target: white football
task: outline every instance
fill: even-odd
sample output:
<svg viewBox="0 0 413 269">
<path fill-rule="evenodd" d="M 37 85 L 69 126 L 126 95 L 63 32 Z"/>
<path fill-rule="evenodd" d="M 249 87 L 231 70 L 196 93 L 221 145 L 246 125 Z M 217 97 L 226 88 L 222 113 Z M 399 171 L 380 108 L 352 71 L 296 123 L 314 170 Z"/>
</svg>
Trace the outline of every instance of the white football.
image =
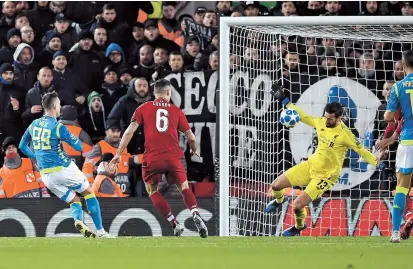
<svg viewBox="0 0 413 269">
<path fill-rule="evenodd" d="M 288 128 L 292 128 L 293 127 L 300 121 L 300 117 L 297 111 L 293 109 L 287 108 L 289 109 L 286 109 L 281 112 L 280 119 L 281 124 Z"/>
</svg>

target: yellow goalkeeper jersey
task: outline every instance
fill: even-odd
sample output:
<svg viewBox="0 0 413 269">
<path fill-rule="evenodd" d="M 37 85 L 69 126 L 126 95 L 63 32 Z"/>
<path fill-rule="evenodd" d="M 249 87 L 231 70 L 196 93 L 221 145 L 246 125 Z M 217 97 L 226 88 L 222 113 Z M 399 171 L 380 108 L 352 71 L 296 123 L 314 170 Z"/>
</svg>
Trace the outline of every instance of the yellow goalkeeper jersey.
<svg viewBox="0 0 413 269">
<path fill-rule="evenodd" d="M 373 165 L 377 166 L 376 156 L 363 147 L 356 139 L 354 135 L 348 127 L 343 123 L 340 124 L 333 128 L 326 128 L 326 118 L 322 117 L 316 117 L 307 115 L 307 114 L 293 104 L 289 104 L 288 107 L 296 110 L 299 114 L 302 122 L 307 125 L 315 128 L 318 136 L 318 145 L 314 154 L 309 157 L 308 162 L 312 165 L 311 170 L 330 179 L 335 182 L 338 178 L 340 174 L 347 151 L 350 148 L 359 154 L 364 160 Z"/>
</svg>

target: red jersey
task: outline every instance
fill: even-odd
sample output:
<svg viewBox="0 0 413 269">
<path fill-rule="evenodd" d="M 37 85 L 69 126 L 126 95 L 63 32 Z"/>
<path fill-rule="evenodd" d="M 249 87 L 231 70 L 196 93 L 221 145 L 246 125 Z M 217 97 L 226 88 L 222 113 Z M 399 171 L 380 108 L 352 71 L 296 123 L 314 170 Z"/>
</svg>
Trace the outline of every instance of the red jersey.
<svg viewBox="0 0 413 269">
<path fill-rule="evenodd" d="M 179 145 L 178 131 L 185 132 L 191 129 L 185 115 L 178 107 L 168 102 L 162 98 L 158 98 L 153 101 L 148 102 L 143 104 L 136 109 L 133 116 L 132 121 L 136 121 L 139 125 L 143 125 L 145 141 L 145 149 L 143 161 L 164 160 L 182 159 L 183 153 Z"/>
</svg>

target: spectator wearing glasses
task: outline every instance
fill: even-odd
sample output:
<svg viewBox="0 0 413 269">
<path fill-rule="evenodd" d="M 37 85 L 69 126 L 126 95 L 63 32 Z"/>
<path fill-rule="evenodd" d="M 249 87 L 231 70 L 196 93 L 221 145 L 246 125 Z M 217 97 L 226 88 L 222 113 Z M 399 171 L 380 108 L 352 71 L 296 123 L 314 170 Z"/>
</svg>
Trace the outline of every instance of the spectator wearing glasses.
<svg viewBox="0 0 413 269">
<path fill-rule="evenodd" d="M 40 42 L 36 42 L 35 38 L 35 34 L 33 29 L 32 27 L 28 25 L 29 26 L 23 26 L 20 31 L 21 33 L 21 38 L 23 43 L 25 43 L 33 48 L 36 54 L 42 50 Z"/>
</svg>

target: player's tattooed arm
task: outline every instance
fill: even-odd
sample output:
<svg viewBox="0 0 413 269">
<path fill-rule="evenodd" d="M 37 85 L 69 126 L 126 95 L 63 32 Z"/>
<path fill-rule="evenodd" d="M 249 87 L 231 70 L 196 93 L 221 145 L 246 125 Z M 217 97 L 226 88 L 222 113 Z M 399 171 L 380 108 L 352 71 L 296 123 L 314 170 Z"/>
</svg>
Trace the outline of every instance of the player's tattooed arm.
<svg viewBox="0 0 413 269">
<path fill-rule="evenodd" d="M 119 146 L 116 154 L 120 156 L 129 143 L 133 136 L 133 135 L 137 129 L 138 129 L 139 125 L 136 121 L 132 121 L 128 127 L 123 135 Z"/>
<path fill-rule="evenodd" d="M 197 152 L 196 139 L 195 135 L 194 134 L 191 129 L 188 130 L 184 132 L 188 140 L 188 143 L 190 147 L 192 153 L 198 156 L 199 156 L 199 153 Z"/>
</svg>

